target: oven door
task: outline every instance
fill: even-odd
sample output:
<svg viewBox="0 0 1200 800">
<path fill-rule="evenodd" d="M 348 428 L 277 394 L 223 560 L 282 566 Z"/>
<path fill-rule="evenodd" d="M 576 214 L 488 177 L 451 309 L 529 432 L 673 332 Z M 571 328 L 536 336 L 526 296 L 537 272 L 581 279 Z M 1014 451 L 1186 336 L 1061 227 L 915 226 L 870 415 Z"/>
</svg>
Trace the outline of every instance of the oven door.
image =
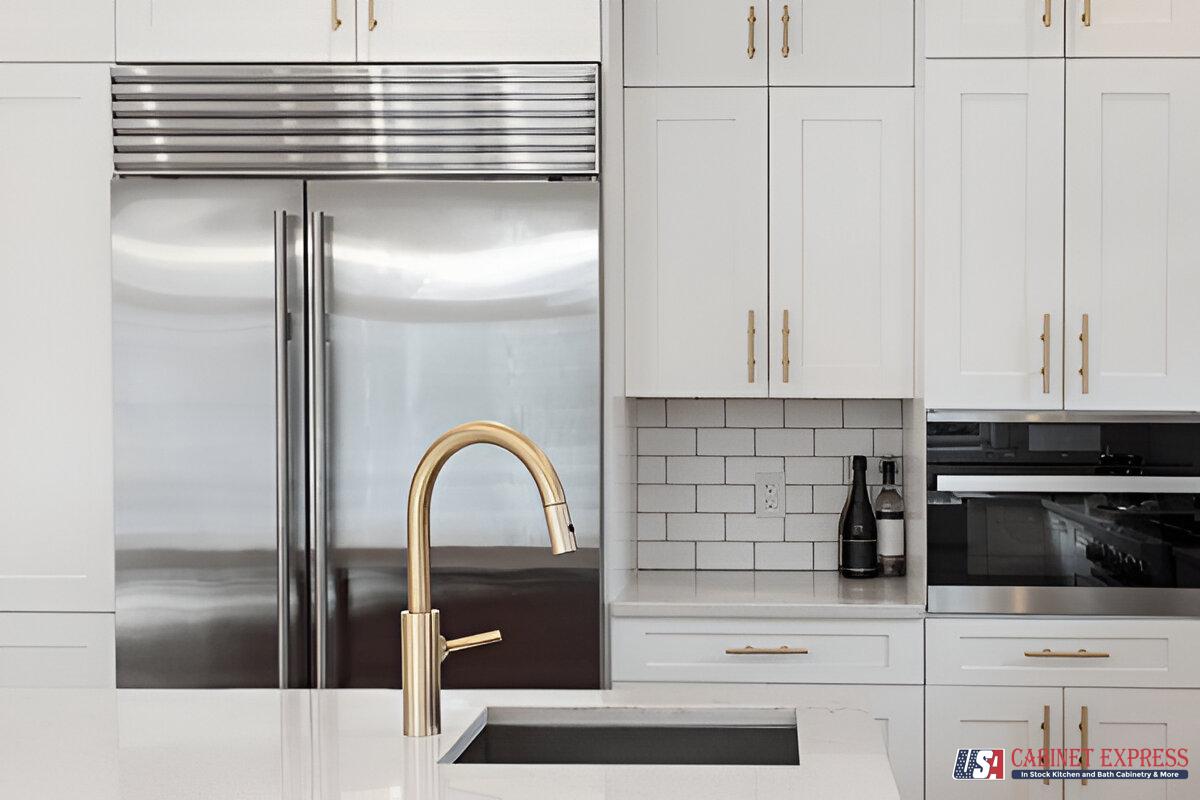
<svg viewBox="0 0 1200 800">
<path fill-rule="evenodd" d="M 1191 615 L 1200 607 L 1200 478 L 1174 476 L 954 474 L 932 476 L 928 498 L 929 610 L 936 613 L 1115 614 Z"/>
</svg>

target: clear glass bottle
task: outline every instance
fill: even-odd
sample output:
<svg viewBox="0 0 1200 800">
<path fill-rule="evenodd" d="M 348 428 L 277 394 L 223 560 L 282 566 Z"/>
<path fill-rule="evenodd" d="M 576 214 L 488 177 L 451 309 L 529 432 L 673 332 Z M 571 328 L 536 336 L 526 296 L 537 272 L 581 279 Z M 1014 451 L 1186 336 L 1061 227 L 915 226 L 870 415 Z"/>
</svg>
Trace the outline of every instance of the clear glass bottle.
<svg viewBox="0 0 1200 800">
<path fill-rule="evenodd" d="M 883 477 L 883 488 L 875 501 L 875 511 L 877 526 L 879 567 L 881 575 L 890 577 L 906 575 L 904 504 L 903 499 L 896 485 L 896 461 L 884 459 L 880 466 Z"/>
<path fill-rule="evenodd" d="M 839 531 L 839 571 L 846 578 L 875 578 L 879 573 L 877 546 L 876 520 L 872 508 L 866 483 L 866 457 L 854 456 L 852 460 L 853 480 L 840 520 Z"/>
</svg>

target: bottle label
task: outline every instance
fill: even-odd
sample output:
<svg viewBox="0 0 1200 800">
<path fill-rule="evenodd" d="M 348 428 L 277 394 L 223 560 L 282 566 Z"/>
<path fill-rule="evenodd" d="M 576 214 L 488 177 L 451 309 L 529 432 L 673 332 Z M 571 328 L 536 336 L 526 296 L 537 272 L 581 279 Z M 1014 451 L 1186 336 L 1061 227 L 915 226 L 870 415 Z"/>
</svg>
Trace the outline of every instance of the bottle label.
<svg viewBox="0 0 1200 800">
<path fill-rule="evenodd" d="M 878 550 L 880 556 L 904 556 L 904 519 L 892 519 L 882 518 L 877 521 Z"/>
</svg>

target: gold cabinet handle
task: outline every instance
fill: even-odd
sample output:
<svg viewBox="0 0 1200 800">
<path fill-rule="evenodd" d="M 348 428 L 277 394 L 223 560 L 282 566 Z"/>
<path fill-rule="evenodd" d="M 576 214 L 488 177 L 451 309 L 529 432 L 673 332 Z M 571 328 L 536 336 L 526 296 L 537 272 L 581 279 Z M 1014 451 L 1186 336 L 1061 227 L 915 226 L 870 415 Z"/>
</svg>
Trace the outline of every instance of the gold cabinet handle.
<svg viewBox="0 0 1200 800">
<path fill-rule="evenodd" d="M 755 6 L 750 5 L 747 19 L 748 27 L 748 44 L 746 52 L 749 59 L 753 59 L 756 52 L 755 43 L 755 25 L 756 21 Z"/>
<path fill-rule="evenodd" d="M 1044 12 L 1042 16 L 1042 20 L 1044 27 L 1049 28 L 1052 26 L 1052 0 L 1045 0 L 1044 7 Z"/>
<path fill-rule="evenodd" d="M 1084 0 L 1082 19 L 1082 22 L 1085 27 L 1090 27 L 1092 23 L 1092 4 L 1091 0 Z"/>
<path fill-rule="evenodd" d="M 1041 370 L 1043 391 L 1044 394 L 1050 394 L 1050 323 L 1051 315 L 1047 313 L 1043 315 L 1043 327 L 1040 339 L 1042 343 L 1042 350 L 1043 362 Z"/>
<path fill-rule="evenodd" d="M 375 13 L 375 0 L 368 0 L 368 27 L 369 31 L 374 31 L 378 25 L 378 20 Z"/>
<path fill-rule="evenodd" d="M 1050 766 L 1047 762 L 1051 745 L 1050 714 L 1050 705 L 1044 705 L 1042 726 L 1043 736 L 1042 767 L 1046 767 Z M 1050 785 L 1050 779 L 1048 775 L 1043 780 L 1043 785 Z"/>
<path fill-rule="evenodd" d="M 1109 653 L 1105 652 L 1094 652 L 1083 649 L 1076 651 L 1056 651 L 1049 649 L 1045 649 L 1040 651 L 1025 651 L 1024 656 L 1028 658 L 1081 658 L 1086 659 L 1107 658 L 1111 657 Z"/>
<path fill-rule="evenodd" d="M 499 629 L 486 632 L 449 640 L 441 636 L 441 659 L 443 660 L 451 653 L 466 649 L 499 643 L 503 640 Z"/>
<path fill-rule="evenodd" d="M 331 0 L 331 21 L 332 31 L 338 31 L 342 26 L 343 22 L 338 13 L 338 0 Z"/>
<path fill-rule="evenodd" d="M 782 24 L 782 44 L 781 53 L 783 58 L 788 58 L 790 53 L 790 47 L 789 43 L 790 15 L 789 5 L 785 4 L 783 7 L 783 13 L 781 18 Z"/>
<path fill-rule="evenodd" d="M 1079 339 L 1082 349 L 1082 357 L 1081 366 L 1079 370 L 1082 380 L 1082 394 L 1088 394 L 1090 390 L 1090 335 L 1089 314 L 1082 314 L 1082 324 Z"/>
<path fill-rule="evenodd" d="M 1081 706 L 1081 716 L 1080 720 L 1081 766 L 1084 770 L 1088 769 L 1089 761 L 1088 749 L 1089 731 L 1089 717 L 1088 706 Z M 1089 780 L 1085 777 L 1081 779 L 1081 785 L 1087 785 Z"/>
<path fill-rule="evenodd" d="M 755 313 L 752 309 L 748 311 L 747 334 L 747 353 L 748 383 L 755 383 L 755 368 L 756 364 L 755 355 L 756 330 L 755 323 Z"/>
<path fill-rule="evenodd" d="M 790 314 L 788 309 L 783 310 L 782 329 L 782 383 L 788 383 L 790 379 Z"/>
<path fill-rule="evenodd" d="M 784 645 L 785 646 L 767 648 L 747 645 L 743 647 L 725 649 L 725 653 L 729 655 L 803 655 L 809 653 L 808 649 L 800 647 L 794 648 Z"/>
</svg>

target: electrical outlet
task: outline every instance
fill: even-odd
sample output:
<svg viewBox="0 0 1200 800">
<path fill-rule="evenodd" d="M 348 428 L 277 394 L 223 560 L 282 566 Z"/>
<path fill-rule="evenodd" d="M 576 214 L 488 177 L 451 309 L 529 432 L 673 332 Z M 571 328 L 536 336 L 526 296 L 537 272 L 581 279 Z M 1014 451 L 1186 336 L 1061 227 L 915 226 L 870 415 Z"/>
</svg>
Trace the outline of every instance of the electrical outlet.
<svg viewBox="0 0 1200 800">
<path fill-rule="evenodd" d="M 772 518 L 783 517 L 785 513 L 785 484 L 784 473 L 780 472 L 757 473 L 755 479 L 756 516 Z"/>
</svg>

